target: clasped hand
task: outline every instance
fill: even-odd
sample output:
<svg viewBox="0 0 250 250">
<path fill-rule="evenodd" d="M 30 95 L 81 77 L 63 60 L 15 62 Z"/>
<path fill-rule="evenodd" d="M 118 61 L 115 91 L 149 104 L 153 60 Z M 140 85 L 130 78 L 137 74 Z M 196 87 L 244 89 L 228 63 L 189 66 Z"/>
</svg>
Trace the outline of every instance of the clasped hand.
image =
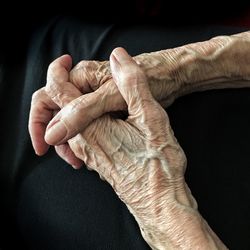
<svg viewBox="0 0 250 250">
<path fill-rule="evenodd" d="M 60 57 L 51 64 L 48 70 L 46 87 L 39 90 L 33 95 L 30 113 L 29 129 L 34 149 L 38 155 L 44 155 L 48 149 L 49 145 L 54 145 L 58 154 L 77 169 L 84 163 L 90 168 L 98 172 L 112 187 L 119 197 L 126 205 L 135 218 L 146 241 L 153 249 L 179 249 L 179 245 L 188 246 L 192 249 L 202 246 L 206 249 L 226 249 L 197 211 L 197 204 L 185 182 L 184 176 L 186 165 L 186 156 L 177 141 L 171 128 L 167 114 L 163 108 L 156 102 L 151 93 L 145 73 L 127 53 L 123 48 L 116 48 L 110 56 L 110 68 L 103 77 L 98 76 L 98 69 L 91 74 L 79 70 L 81 63 L 71 71 L 71 59 L 68 55 Z M 126 119 L 114 118 L 110 112 L 127 109 L 128 115 Z M 97 62 L 92 62 L 97 66 Z"/>
<path fill-rule="evenodd" d="M 33 97 L 30 119 L 30 130 L 34 148 L 40 154 L 46 153 L 47 144 L 57 145 L 57 151 L 61 154 L 80 165 L 79 159 L 85 162 L 88 167 L 95 170 L 109 183 L 124 202 L 129 205 L 140 198 L 138 192 L 145 197 L 153 193 L 150 185 L 157 183 L 170 186 L 183 181 L 186 159 L 184 153 L 174 137 L 167 114 L 163 108 L 155 101 L 150 92 L 145 74 L 132 58 L 123 49 L 118 48 L 110 55 L 110 63 L 112 75 L 105 84 L 105 90 L 120 92 L 120 101 L 116 98 L 107 102 L 101 94 L 105 95 L 104 91 L 100 88 L 94 92 L 82 95 L 81 89 L 70 82 L 69 73 L 71 66 L 71 60 L 69 56 L 63 56 L 52 63 L 49 68 L 46 88 L 37 93 Z M 129 116 L 126 120 L 116 119 L 106 112 L 122 109 L 126 102 Z M 45 107 L 41 112 L 36 111 L 41 101 Z M 59 113 L 50 121 L 53 112 L 57 112 L 61 109 Z M 37 116 L 48 117 L 40 121 Z M 45 141 L 42 137 L 45 131 L 46 126 Z M 69 146 L 68 153 L 64 150 Z M 80 128 L 74 128 L 80 123 Z M 73 155 L 78 157 L 73 160 Z M 109 83 L 112 78 L 113 84 Z"/>
<path fill-rule="evenodd" d="M 186 158 L 172 131 L 167 114 L 163 108 L 155 100 L 153 96 L 165 107 L 169 105 L 179 96 L 196 91 L 201 91 L 214 88 L 236 88 L 249 86 L 248 58 L 246 53 L 249 49 L 249 32 L 227 37 L 218 37 L 204 42 L 192 44 L 173 49 L 137 56 L 134 61 L 123 48 L 118 48 L 113 51 L 108 62 L 82 61 L 71 70 L 71 57 L 66 55 L 57 59 L 49 66 L 46 86 L 33 94 L 31 106 L 29 124 L 29 130 L 33 146 L 38 156 L 46 153 L 50 145 L 54 145 L 58 155 L 75 168 L 79 168 L 84 162 L 89 168 L 98 172 L 113 188 L 119 197 L 126 205 L 137 221 L 144 239 L 154 249 L 227 249 L 199 213 L 197 209 L 197 204 L 185 182 L 184 176 L 186 165 Z M 113 112 L 122 110 L 128 113 L 127 119 L 123 119 L 113 116 Z M 235 54 L 240 60 L 235 63 Z"/>
</svg>

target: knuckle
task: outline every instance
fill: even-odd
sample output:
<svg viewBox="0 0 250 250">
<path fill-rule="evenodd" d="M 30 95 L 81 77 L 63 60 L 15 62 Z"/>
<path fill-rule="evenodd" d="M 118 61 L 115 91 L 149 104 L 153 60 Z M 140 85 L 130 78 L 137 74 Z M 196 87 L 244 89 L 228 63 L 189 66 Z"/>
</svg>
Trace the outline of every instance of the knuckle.
<svg viewBox="0 0 250 250">
<path fill-rule="evenodd" d="M 79 85 L 79 80 L 80 82 L 84 74 L 82 69 L 81 71 L 80 68 L 74 68 L 70 71 L 69 76 L 69 81 L 75 84 Z"/>
<path fill-rule="evenodd" d="M 156 102 L 157 107 L 156 105 L 157 114 L 157 118 L 161 121 L 164 122 L 162 121 L 169 123 L 169 119 L 166 111 L 157 103 Z"/>
<path fill-rule="evenodd" d="M 70 72 L 69 75 L 70 82 L 73 82 L 75 84 L 80 85 L 80 83 L 89 75 L 86 73 L 89 73 L 90 69 L 89 65 L 90 61 L 81 60 Z"/>
<path fill-rule="evenodd" d="M 154 113 L 154 115 L 153 117 L 151 113 L 147 115 L 152 119 L 152 125 L 153 123 L 156 129 L 157 127 L 160 131 L 163 127 L 165 131 L 166 130 L 166 128 L 168 132 L 169 131 L 171 127 L 170 128 L 170 123 L 166 112 L 165 111 L 160 109 L 156 109 Z M 164 125 L 165 123 L 165 127 Z"/>
<path fill-rule="evenodd" d="M 123 71 L 122 69 L 122 80 L 127 81 L 137 81 L 141 80 L 140 81 L 145 78 L 143 72 L 139 69 L 141 68 L 133 67 L 126 67 L 126 69 L 125 67 Z"/>
<path fill-rule="evenodd" d="M 43 97 L 44 93 L 44 88 L 42 88 L 36 91 L 32 94 L 32 102 L 36 101 L 41 98 Z"/>
<path fill-rule="evenodd" d="M 87 88 L 87 92 L 98 89 L 104 82 L 108 81 L 111 77 L 110 69 L 109 65 L 107 61 L 83 60 L 82 60 L 71 70 L 70 75 L 70 81 L 78 86 L 79 86 L 84 89 L 83 90 L 84 92 Z"/>
<path fill-rule="evenodd" d="M 70 108 L 72 112 L 77 113 L 81 112 L 88 106 L 88 102 L 86 100 L 84 95 L 79 98 L 75 100 L 74 100 L 70 103 L 69 103 L 67 107 L 69 107 Z"/>
<path fill-rule="evenodd" d="M 53 62 L 49 65 L 48 69 L 47 74 L 46 91 L 50 90 L 55 84 L 56 86 L 58 81 L 59 83 L 61 80 L 61 76 L 62 78 L 60 68 L 61 68 L 59 64 L 57 63 L 59 62 Z"/>
<path fill-rule="evenodd" d="M 72 70 L 72 71 L 83 70 L 83 69 L 89 71 L 93 71 L 97 69 L 98 63 L 97 61 L 83 60 L 81 61 L 75 65 L 75 66 Z"/>
<path fill-rule="evenodd" d="M 80 68 L 85 67 L 88 63 L 90 61 L 82 60 L 78 63 L 77 63 L 73 69 L 77 69 L 76 70 Z"/>
<path fill-rule="evenodd" d="M 54 87 L 53 89 L 53 83 L 52 85 L 50 81 L 48 81 L 45 88 L 45 93 L 46 91 L 47 95 L 51 97 L 51 95 L 54 91 L 53 92 Z"/>
<path fill-rule="evenodd" d="M 54 61 L 50 63 L 48 67 L 48 72 L 50 72 L 54 70 L 57 66 L 57 62 Z"/>
<path fill-rule="evenodd" d="M 58 82 L 56 78 L 53 74 L 48 74 L 47 78 L 46 87 L 45 85 L 45 90 L 49 89 L 58 84 Z"/>
<path fill-rule="evenodd" d="M 50 77 L 48 77 L 46 85 L 44 89 L 45 93 L 51 98 L 55 98 L 53 97 L 58 94 L 59 88 L 57 81 L 55 81 Z"/>
<path fill-rule="evenodd" d="M 56 86 L 56 81 L 53 81 L 53 80 L 52 76 L 48 75 L 47 78 L 47 80 L 45 88 L 45 92 L 49 95 L 51 91 L 52 92 L 53 91 L 55 84 Z"/>
</svg>

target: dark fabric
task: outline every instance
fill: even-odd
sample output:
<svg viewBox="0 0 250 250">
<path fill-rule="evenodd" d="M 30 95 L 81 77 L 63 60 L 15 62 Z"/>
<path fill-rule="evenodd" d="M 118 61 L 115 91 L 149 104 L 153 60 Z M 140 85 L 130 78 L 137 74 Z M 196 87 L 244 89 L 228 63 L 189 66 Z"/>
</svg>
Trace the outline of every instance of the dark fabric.
<svg viewBox="0 0 250 250">
<path fill-rule="evenodd" d="M 0 170 L 0 197 L 1 201 L 0 226 L 2 232 L 0 236 L 0 246 L 4 249 L 16 249 L 16 244 L 25 249 L 39 250 L 50 249 L 124 250 L 133 249 L 149 249 L 140 234 L 139 229 L 133 217 L 108 184 L 100 179 L 97 173 L 88 171 L 84 168 L 79 171 L 75 171 L 58 157 L 52 148 L 46 156 L 40 158 L 34 155 L 27 130 L 27 125 L 30 102 L 32 93 L 45 84 L 48 64 L 57 57 L 65 53 L 71 54 L 75 63 L 83 59 L 107 60 L 113 48 L 120 46 L 126 48 L 131 55 L 179 46 L 191 42 L 206 40 L 216 35 L 238 33 L 241 29 L 212 26 L 190 27 L 174 29 L 157 26 L 139 26 L 127 27 L 123 26 L 88 24 L 73 18 L 55 18 L 28 37 L 23 38 L 26 42 L 9 54 L 7 50 L 3 50 L 0 71 L 1 132 L 2 146 L 0 152 L 1 165 Z M 188 161 L 186 179 L 199 205 L 199 210 L 212 228 L 230 249 L 250 249 L 250 186 L 249 182 L 250 172 L 250 152 L 249 148 L 250 134 L 250 120 L 248 109 L 250 105 L 250 89 L 219 90 L 193 94 L 180 98 L 167 110 L 176 136 L 187 155 Z M 10 54 L 16 56 L 10 59 Z"/>
</svg>

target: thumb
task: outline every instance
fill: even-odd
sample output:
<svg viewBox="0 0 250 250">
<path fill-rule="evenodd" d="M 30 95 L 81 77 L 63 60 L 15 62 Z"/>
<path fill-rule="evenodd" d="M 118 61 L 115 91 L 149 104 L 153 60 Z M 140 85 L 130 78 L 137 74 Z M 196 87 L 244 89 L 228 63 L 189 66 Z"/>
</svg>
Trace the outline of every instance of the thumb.
<svg viewBox="0 0 250 250">
<path fill-rule="evenodd" d="M 69 81 L 69 75 L 72 65 L 72 58 L 68 55 L 63 55 L 55 60 L 49 65 L 47 73 L 47 81 L 46 85 L 45 90 L 48 96 L 61 108 L 62 108 L 77 97 L 81 96 L 81 92 L 70 82 Z"/>
<path fill-rule="evenodd" d="M 152 102 L 155 102 L 149 88 L 146 76 L 142 69 L 138 66 L 131 56 L 122 48 L 117 48 L 113 50 L 113 51 L 110 57 L 110 62 L 112 74 L 114 80 L 120 92 L 128 106 L 128 111 L 130 116 L 136 116 L 143 113 L 147 107 L 147 105 L 151 105 Z"/>
<path fill-rule="evenodd" d="M 119 91 L 127 104 L 129 116 L 127 120 L 130 124 L 132 122 L 136 127 L 146 135 L 149 141 L 154 142 L 151 145 L 159 146 L 165 143 L 167 138 L 174 138 L 169 122 L 167 114 L 163 108 L 156 101 L 153 97 L 150 91 L 145 73 L 143 71 L 136 63 L 133 59 L 124 49 L 120 48 L 116 48 L 112 53 L 110 57 L 110 64 L 113 78 L 116 84 Z"/>
<path fill-rule="evenodd" d="M 112 111 L 123 110 L 127 107 L 120 94 L 120 93 L 115 84 L 111 84 L 109 85 L 102 85 L 97 91 L 86 94 L 79 97 L 73 100 L 57 113 L 57 114 L 50 122 L 47 127 L 45 136 L 45 140 L 48 144 L 53 145 L 59 145 L 64 143 L 86 128 L 91 122 L 104 114 L 104 113 Z"/>
</svg>

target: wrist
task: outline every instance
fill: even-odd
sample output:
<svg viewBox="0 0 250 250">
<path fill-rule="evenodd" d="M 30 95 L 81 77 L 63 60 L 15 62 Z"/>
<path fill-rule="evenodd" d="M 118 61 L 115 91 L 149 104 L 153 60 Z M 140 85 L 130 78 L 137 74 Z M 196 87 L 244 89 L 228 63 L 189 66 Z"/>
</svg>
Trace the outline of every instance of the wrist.
<svg viewBox="0 0 250 250">
<path fill-rule="evenodd" d="M 126 185 L 126 192 L 122 194 L 118 192 L 119 197 L 124 201 L 128 208 L 135 218 L 140 228 L 143 237 L 152 249 L 179 249 L 181 245 L 193 249 L 200 247 L 204 249 L 226 249 L 226 248 L 199 213 L 197 209 L 197 204 L 188 187 L 185 182 L 183 175 L 179 175 L 179 177 L 171 178 L 167 175 L 163 165 L 158 164 L 154 161 L 155 164 L 150 164 L 146 167 L 151 170 L 145 176 L 140 176 L 139 181 L 134 181 L 139 186 L 130 188 Z"/>
<path fill-rule="evenodd" d="M 189 249 L 199 249 L 201 248 L 206 250 L 215 249 L 228 249 L 215 234 L 197 210 L 197 205 L 192 195 L 184 189 L 175 190 L 176 198 L 170 197 L 168 195 L 164 197 L 165 202 L 158 202 L 159 206 L 154 206 L 142 213 L 145 214 L 145 218 L 135 216 L 141 231 L 143 237 L 152 249 L 178 249 L 182 248 Z M 169 195 L 169 192 L 165 193 Z M 188 202 L 182 202 L 186 200 Z"/>
<path fill-rule="evenodd" d="M 250 32 L 244 32 L 237 35 L 216 37 L 207 41 L 190 44 L 175 48 L 149 53 L 140 54 L 134 57 L 137 63 L 144 71 L 147 77 L 152 94 L 157 101 L 165 108 L 169 106 L 177 97 L 196 91 L 202 91 L 212 89 L 231 88 L 250 87 L 250 69 L 249 65 L 250 43 Z M 96 62 L 97 66 L 95 74 L 95 90 L 108 80 L 112 81 L 112 77 L 110 69 L 109 61 Z M 121 102 L 120 107 L 126 106 Z M 114 90 L 113 93 L 119 92 L 118 90 Z"/>
<path fill-rule="evenodd" d="M 200 91 L 211 89 L 249 87 L 250 83 L 249 55 L 250 51 L 250 32 L 244 32 L 237 35 L 216 37 L 210 40 L 186 45 L 172 49 L 169 49 L 151 53 L 142 54 L 135 57 L 136 61 L 143 69 L 146 73 L 153 96 L 165 107 L 169 106 L 177 97 L 191 92 Z"/>
<path fill-rule="evenodd" d="M 138 223 L 143 237 L 152 249 L 180 249 L 180 244 L 186 247 L 189 246 L 199 246 L 198 242 L 194 243 L 199 232 L 203 232 L 203 222 L 197 210 L 197 206 L 193 207 L 189 196 L 185 191 L 184 185 L 178 188 L 176 186 L 175 190 L 170 192 L 169 189 L 163 190 L 155 195 L 150 204 L 152 204 L 138 215 L 133 213 Z"/>
<path fill-rule="evenodd" d="M 166 58 L 166 53 L 170 53 L 168 52 L 173 50 L 164 50 L 155 52 L 147 53 L 142 54 L 135 57 L 134 58 L 139 66 L 142 68 L 146 75 L 148 80 L 150 89 L 152 94 L 157 101 L 164 107 L 169 106 L 176 98 L 181 88 L 181 83 L 177 81 L 174 76 L 176 70 L 179 66 L 176 60 L 171 60 L 171 58 Z"/>
</svg>

